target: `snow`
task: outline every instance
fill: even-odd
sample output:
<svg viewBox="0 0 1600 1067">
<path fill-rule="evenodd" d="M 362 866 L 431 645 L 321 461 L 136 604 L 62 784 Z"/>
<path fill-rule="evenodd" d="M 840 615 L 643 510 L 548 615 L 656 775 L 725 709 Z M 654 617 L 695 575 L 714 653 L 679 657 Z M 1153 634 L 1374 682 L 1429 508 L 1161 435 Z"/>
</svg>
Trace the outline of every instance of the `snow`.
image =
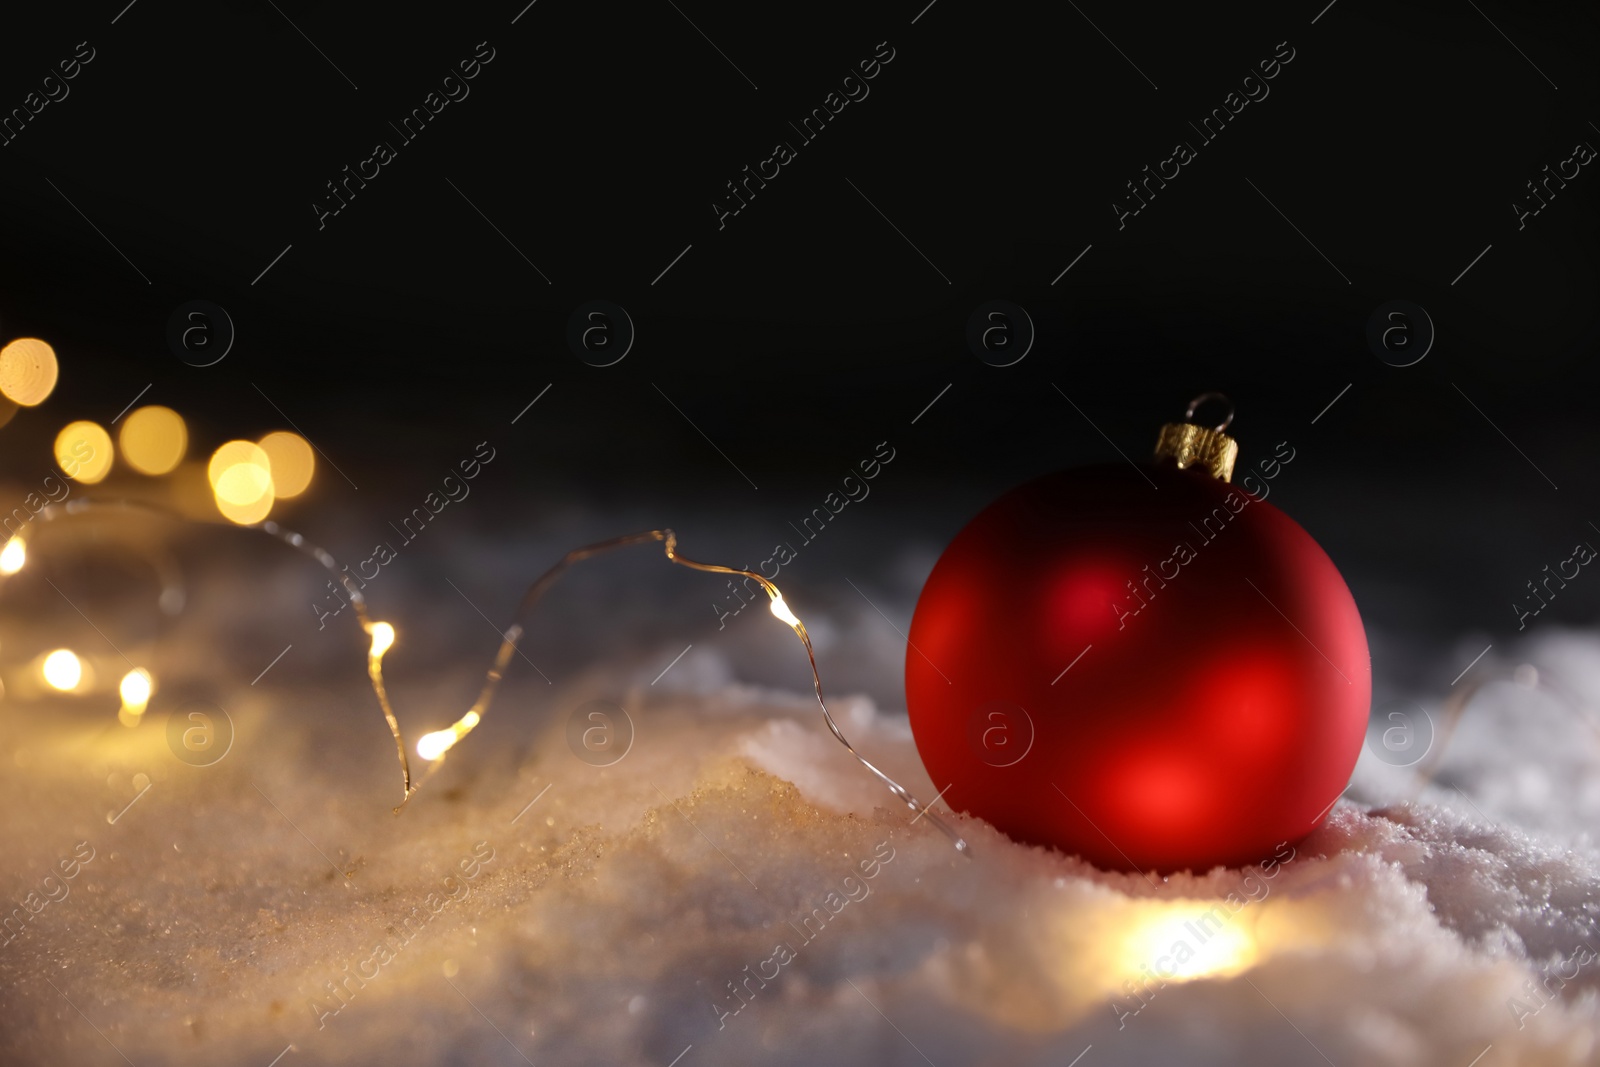
<svg viewBox="0 0 1600 1067">
<path fill-rule="evenodd" d="M 179 694 L 224 706 L 236 732 L 229 755 L 206 767 L 173 759 L 158 709 L 133 731 L 100 713 L 9 700 L 0 719 L 10 763 L 0 785 L 5 892 L 49 900 L 0 951 L 0 1055 L 6 1063 L 278 1064 L 913 1065 L 1307 1064 L 1460 1066 L 1594 1064 L 1600 1008 L 1600 859 L 1591 833 L 1600 812 L 1600 745 L 1586 710 L 1600 701 L 1600 644 L 1595 633 L 1546 629 L 1479 662 L 1460 686 L 1482 684 L 1430 785 L 1364 751 L 1351 787 L 1323 827 L 1273 866 L 1145 879 L 1010 842 L 976 820 L 957 819 L 975 857 L 962 858 L 933 827 L 918 823 L 825 733 L 792 634 L 763 613 L 745 613 L 716 633 L 696 591 L 692 624 L 649 636 L 620 624 L 669 609 L 639 597 L 614 612 L 575 599 L 551 605 L 567 632 L 530 638 L 529 653 L 552 681 L 517 663 L 497 704 L 401 814 L 393 749 L 365 682 L 360 633 L 310 631 L 303 614 L 320 581 L 288 566 L 241 569 L 224 554 L 215 565 L 237 577 L 197 583 L 192 610 L 155 666 L 171 707 Z M 794 596 L 789 598 L 817 630 L 823 679 L 851 679 L 830 699 L 842 727 L 861 752 L 930 800 L 901 707 L 879 705 L 864 691 L 896 692 L 903 647 L 888 621 L 859 599 Z M 447 587 L 432 605 L 401 577 L 373 605 L 400 633 L 388 662 L 398 711 L 412 739 L 453 719 L 470 701 L 495 636 Z M 606 767 L 576 758 L 568 745 L 568 715 L 594 698 L 624 707 L 635 734 L 625 756 Z M 1451 686 L 1407 693 L 1380 680 L 1380 699 L 1419 703 L 1438 721 Z M 69 881 L 44 882 L 82 841 L 94 852 Z M 906 618 L 915 584 L 873 598 L 890 617 Z M 248 680 L 291 640 L 295 649 L 256 685 Z M 504 612 L 517 590 L 501 589 L 485 614 Z M 13 618 L 0 645 L 24 639 Z M 1450 658 L 1457 670 L 1487 641 Z"/>
</svg>

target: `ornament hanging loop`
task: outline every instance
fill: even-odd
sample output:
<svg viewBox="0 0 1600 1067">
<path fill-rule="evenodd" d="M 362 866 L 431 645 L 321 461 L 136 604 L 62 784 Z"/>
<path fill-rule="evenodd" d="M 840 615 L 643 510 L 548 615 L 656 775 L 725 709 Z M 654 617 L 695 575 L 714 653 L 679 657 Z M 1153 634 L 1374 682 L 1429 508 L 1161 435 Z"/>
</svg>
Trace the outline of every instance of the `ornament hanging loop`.
<svg viewBox="0 0 1600 1067">
<path fill-rule="evenodd" d="M 1227 407 L 1227 413 L 1221 423 L 1212 428 L 1215 432 L 1220 433 L 1226 430 L 1233 420 L 1235 412 L 1232 402 L 1226 395 L 1215 391 L 1208 391 L 1197 396 L 1190 402 L 1185 412 L 1185 419 L 1191 421 L 1200 407 L 1210 401 L 1219 401 Z"/>
<path fill-rule="evenodd" d="M 1231 423 L 1234 416 L 1233 404 L 1225 395 L 1218 392 L 1205 392 L 1195 397 L 1188 405 L 1183 422 L 1166 423 L 1161 428 L 1154 452 L 1157 461 L 1171 461 L 1179 469 L 1197 468 L 1224 482 L 1230 481 L 1238 451 L 1237 441 L 1223 432 Z M 1213 429 L 1190 421 L 1201 406 L 1211 401 L 1219 401 L 1227 406 L 1226 418 Z"/>
</svg>

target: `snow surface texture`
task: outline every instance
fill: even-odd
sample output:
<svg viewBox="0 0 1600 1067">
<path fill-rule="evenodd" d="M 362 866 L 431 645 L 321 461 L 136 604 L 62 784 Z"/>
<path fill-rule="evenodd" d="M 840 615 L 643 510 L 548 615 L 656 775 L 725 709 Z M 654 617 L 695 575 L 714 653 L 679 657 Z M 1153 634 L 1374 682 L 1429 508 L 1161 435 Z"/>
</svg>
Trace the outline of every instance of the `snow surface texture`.
<svg viewBox="0 0 1600 1067">
<path fill-rule="evenodd" d="M 246 654 L 227 625 L 187 628 L 165 676 L 221 674 L 232 680 L 210 690 L 237 730 L 228 756 L 205 768 L 177 761 L 159 720 L 128 731 L 98 715 L 20 716 L 14 693 L 1 720 L 9 765 L 0 785 L 4 893 L 46 902 L 0 950 L 0 1062 L 96 1065 L 327 1063 L 641 1065 L 1290 1064 L 1492 1066 L 1597 1063 L 1599 860 L 1590 832 L 1600 814 L 1600 745 L 1582 710 L 1600 704 L 1600 646 L 1594 634 L 1546 631 L 1476 664 L 1473 677 L 1493 677 L 1453 738 L 1436 782 L 1425 787 L 1364 751 L 1353 785 L 1324 826 L 1278 866 L 1144 880 L 1008 841 L 978 821 L 958 820 L 977 858 L 963 859 L 935 829 L 907 813 L 824 732 L 793 636 L 767 616 L 745 614 L 714 640 L 700 630 L 586 658 L 585 673 L 551 671 L 554 653 L 529 646 L 551 684 L 518 660 L 499 703 L 398 819 L 399 772 L 361 669 L 364 641 L 349 618 L 307 637 L 256 686 L 246 682 L 289 639 L 267 627 Z M 401 637 L 389 657 L 395 701 L 412 740 L 467 707 L 495 636 L 471 613 L 450 616 L 475 654 L 428 653 L 429 612 L 394 610 Z M 904 647 L 889 623 L 846 589 L 835 607 L 810 612 L 825 680 L 868 677 L 896 689 Z M 881 707 L 833 682 L 835 715 L 859 749 L 930 800 L 901 707 Z M 625 706 L 637 733 L 625 757 L 605 768 L 577 759 L 567 741 L 572 710 L 597 697 Z M 244 586 L 261 619 L 305 616 L 306 580 L 261 570 Z M 916 584 L 868 589 L 890 618 L 908 619 Z M 200 621 L 237 616 L 238 604 L 198 590 L 189 614 Z M 1526 661 L 1564 685 L 1563 701 L 1509 673 Z M 1149 975 L 1180 941 L 1194 954 L 1169 982 Z M 44 881 L 84 841 L 93 854 L 70 881 Z M 783 686 L 749 684 L 753 661 L 782 664 Z M 1402 695 L 1436 714 L 1448 685 Z M 467 611 L 445 588 L 439 612 Z M 1478 650 L 1464 646 L 1444 679 Z M 697 632 L 695 648 L 659 675 Z"/>
</svg>

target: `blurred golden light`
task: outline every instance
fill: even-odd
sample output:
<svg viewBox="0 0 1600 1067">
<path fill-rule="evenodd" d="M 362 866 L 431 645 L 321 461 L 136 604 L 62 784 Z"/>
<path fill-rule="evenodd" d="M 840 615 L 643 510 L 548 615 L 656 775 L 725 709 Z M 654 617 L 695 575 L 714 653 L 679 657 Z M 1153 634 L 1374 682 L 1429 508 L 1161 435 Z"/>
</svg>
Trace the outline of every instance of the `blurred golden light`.
<svg viewBox="0 0 1600 1067">
<path fill-rule="evenodd" d="M 142 668 L 137 668 L 128 672 L 121 681 L 119 690 L 124 710 L 134 717 L 142 715 L 148 705 L 153 689 L 152 680 L 148 671 Z"/>
<path fill-rule="evenodd" d="M 56 462 L 66 476 L 85 484 L 94 484 L 104 479 L 111 469 L 113 457 L 112 441 L 107 431 L 94 422 L 77 421 L 67 425 L 57 435 L 54 448 Z"/>
<path fill-rule="evenodd" d="M 208 465 L 208 476 L 219 512 L 235 524 L 248 525 L 264 520 L 272 508 L 275 498 L 270 460 L 266 452 L 250 441 L 234 440 L 225 443 L 214 452 Z"/>
<path fill-rule="evenodd" d="M 82 664 L 74 653 L 66 649 L 59 649 L 50 653 L 43 662 L 42 671 L 44 679 L 50 686 L 61 691 L 70 691 L 78 686 L 82 678 Z"/>
<path fill-rule="evenodd" d="M 269 458 L 275 496 L 285 498 L 297 496 L 309 486 L 315 467 L 313 450 L 305 439 L 292 432 L 276 431 L 263 437 L 258 443 Z"/>
<path fill-rule="evenodd" d="M 20 536 L 13 535 L 0 550 L 0 575 L 11 575 L 17 573 L 24 565 L 26 561 L 26 545 Z"/>
<path fill-rule="evenodd" d="M 270 492 L 249 504 L 236 504 L 219 497 L 215 501 L 218 511 L 231 522 L 240 525 L 252 525 L 264 521 L 270 513 L 274 500 Z"/>
<path fill-rule="evenodd" d="M 44 341 L 33 338 L 20 338 L 0 348 L 0 392 L 9 400 L 23 406 L 34 406 L 43 402 L 52 392 L 58 377 L 58 365 L 53 348 Z"/>
<path fill-rule="evenodd" d="M 164 406 L 152 405 L 137 409 L 126 417 L 119 432 L 119 444 L 126 462 L 140 473 L 153 476 L 166 474 L 173 470 L 183 458 L 187 444 L 186 424 L 178 413 Z"/>
<path fill-rule="evenodd" d="M 208 478 L 217 497 L 230 503 L 245 505 L 253 503 L 272 492 L 271 462 L 266 452 L 250 441 L 233 440 L 225 443 L 214 452 L 208 464 Z"/>
<path fill-rule="evenodd" d="M 1128 918 L 1115 952 L 1118 968 L 1134 979 L 1152 972 L 1162 980 L 1179 982 L 1241 973 L 1254 964 L 1260 954 L 1252 936 L 1226 900 L 1198 900 L 1147 905 Z"/>
</svg>

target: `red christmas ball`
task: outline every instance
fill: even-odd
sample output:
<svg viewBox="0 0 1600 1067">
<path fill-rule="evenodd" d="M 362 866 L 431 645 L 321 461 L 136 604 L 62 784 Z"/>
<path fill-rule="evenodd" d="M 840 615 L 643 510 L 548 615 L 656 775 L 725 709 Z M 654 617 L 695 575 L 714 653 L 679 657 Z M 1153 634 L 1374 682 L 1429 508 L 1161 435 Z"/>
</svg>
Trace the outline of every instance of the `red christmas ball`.
<svg viewBox="0 0 1600 1067">
<path fill-rule="evenodd" d="M 1305 530 L 1263 497 L 1271 485 L 1245 478 L 1255 491 L 1167 462 L 1073 469 L 1037 479 L 1003 495 L 964 527 L 939 559 L 919 598 L 910 632 L 906 673 L 910 723 L 923 762 L 949 807 L 983 818 L 1017 841 L 1057 847 L 1107 869 L 1165 871 L 1251 864 L 1317 827 L 1349 781 L 1365 733 L 1371 686 L 1368 646 L 1354 599 L 1330 558 Z"/>
</svg>

